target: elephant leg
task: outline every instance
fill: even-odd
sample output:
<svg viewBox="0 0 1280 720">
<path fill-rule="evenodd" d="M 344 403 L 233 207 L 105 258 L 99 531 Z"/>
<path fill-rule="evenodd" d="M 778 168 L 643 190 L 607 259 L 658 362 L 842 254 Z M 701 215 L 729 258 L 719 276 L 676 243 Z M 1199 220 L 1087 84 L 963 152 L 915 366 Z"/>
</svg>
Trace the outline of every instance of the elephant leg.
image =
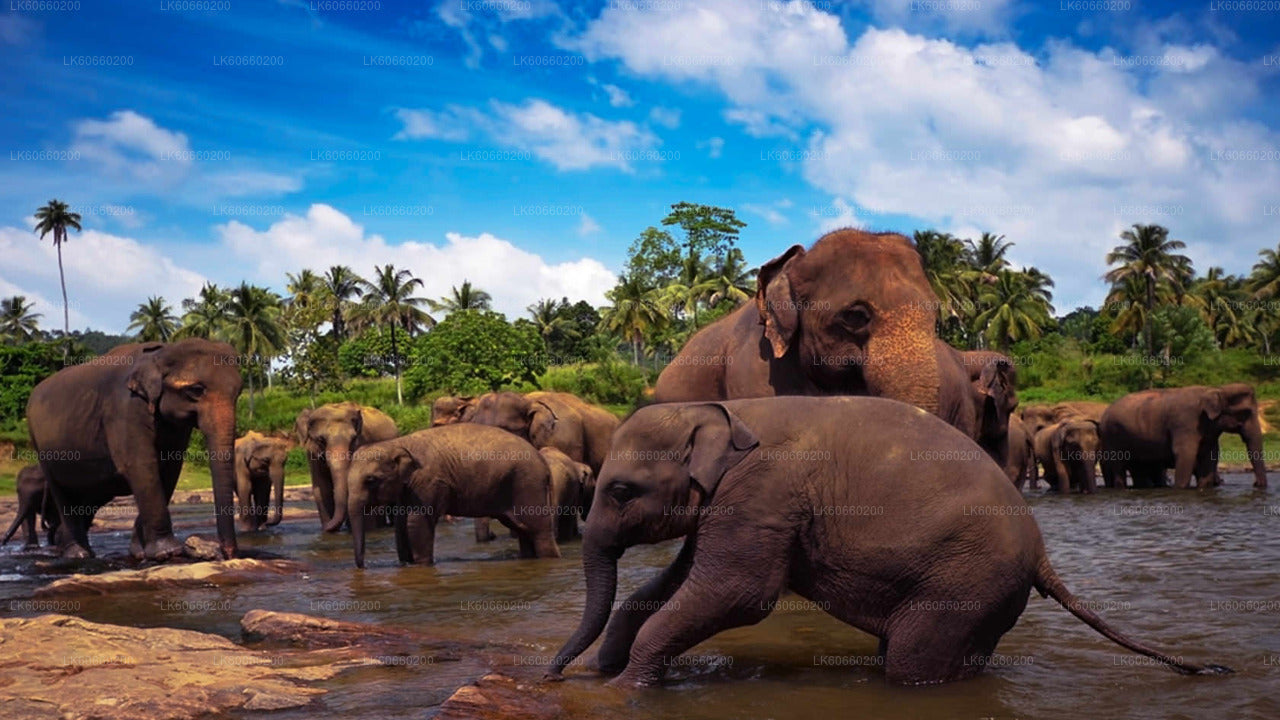
<svg viewBox="0 0 1280 720">
<path fill-rule="evenodd" d="M 579 533 L 576 516 L 572 513 L 566 512 L 560 512 L 557 516 L 556 526 L 557 525 L 556 536 L 557 542 L 566 542 L 571 541 L 579 537 Z M 569 508 L 562 507 L 558 509 L 564 511 Z"/>
<path fill-rule="evenodd" d="M 434 565 L 434 538 L 436 526 L 436 517 L 434 513 L 412 512 L 406 518 L 407 540 L 413 555 L 413 563 L 427 565 Z"/>
<path fill-rule="evenodd" d="M 1111 460 L 1106 460 L 1101 463 L 1104 485 L 1108 488 L 1112 488 L 1123 487 L 1123 467 L 1116 462 Z"/>
<path fill-rule="evenodd" d="M 1070 493 L 1070 489 L 1071 477 L 1069 468 L 1061 458 L 1055 456 L 1053 460 L 1055 467 L 1055 474 L 1057 477 L 1057 488 L 1059 493 L 1064 496 Z"/>
<path fill-rule="evenodd" d="M 251 522 L 253 531 L 261 528 L 267 523 L 271 490 L 271 482 L 269 477 L 265 476 L 254 481 L 251 494 L 252 506 Z"/>
<path fill-rule="evenodd" d="M 933 684 L 955 680 L 978 674 L 987 664 L 1004 629 L 992 632 L 991 622 L 986 617 L 966 617 L 964 613 L 941 613 L 926 610 L 908 613 L 895 618 L 889 627 L 885 665 L 886 677 L 890 682 L 904 684 Z M 930 601 L 918 599 L 917 604 L 927 605 Z"/>
<path fill-rule="evenodd" d="M 492 541 L 496 539 L 496 535 L 492 531 L 489 517 L 479 517 L 474 519 L 474 527 L 475 539 L 477 543 L 484 543 Z"/>
<path fill-rule="evenodd" d="M 597 655 L 597 665 L 600 671 L 609 674 L 617 674 L 625 669 L 634 640 L 644 624 L 676 591 L 685 580 L 691 568 L 695 549 L 695 537 L 689 535 L 673 563 L 633 593 L 614 612 L 606 628 L 604 638 Z"/>
<path fill-rule="evenodd" d="M 412 563 L 414 559 L 411 545 L 409 541 L 407 518 L 404 507 L 398 507 L 393 510 L 393 523 L 398 560 L 404 564 Z"/>
<path fill-rule="evenodd" d="M 494 517 L 504 526 L 509 529 L 513 537 L 517 539 L 519 547 L 519 557 L 524 559 L 537 557 L 533 536 L 530 529 L 515 519 L 509 511 Z"/>
<path fill-rule="evenodd" d="M 1198 443 L 1195 438 L 1175 438 L 1173 448 L 1175 463 L 1175 479 L 1174 486 L 1179 489 L 1184 489 L 1188 488 L 1193 477 L 1193 473 L 1198 451 Z"/>
<path fill-rule="evenodd" d="M 323 482 L 313 482 L 313 495 L 321 522 L 322 527 L 327 525 L 332 517 L 333 513 L 333 490 L 331 485 L 327 485 Z"/>
<path fill-rule="evenodd" d="M 69 504 L 69 497 L 64 490 L 55 480 L 55 476 L 50 469 L 41 464 L 47 480 L 47 489 L 58 512 L 56 541 L 61 557 L 77 559 L 94 557 L 88 539 L 88 527 L 92 520 L 91 506 L 87 504 L 73 506 Z M 88 522 L 84 521 L 87 514 Z"/>
</svg>

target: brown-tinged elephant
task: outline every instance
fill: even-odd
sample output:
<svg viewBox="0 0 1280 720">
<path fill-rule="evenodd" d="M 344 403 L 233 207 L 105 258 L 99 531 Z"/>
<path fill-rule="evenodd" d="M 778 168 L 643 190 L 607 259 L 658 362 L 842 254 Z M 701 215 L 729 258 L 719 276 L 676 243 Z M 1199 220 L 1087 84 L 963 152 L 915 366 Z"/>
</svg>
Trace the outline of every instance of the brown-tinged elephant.
<svg viewBox="0 0 1280 720">
<path fill-rule="evenodd" d="M 1034 490 L 1037 484 L 1035 477 L 1036 462 L 1033 441 L 1019 415 L 1010 415 L 1008 429 L 1008 453 L 1004 467 L 1006 474 L 1015 487 L 1022 489 L 1029 478 L 1032 480 L 1030 488 Z"/>
<path fill-rule="evenodd" d="M 650 405 L 635 412 L 620 429 L 598 481 L 593 510 L 585 526 L 582 549 L 587 597 L 579 626 L 555 657 L 546 677 L 553 680 L 604 631 L 597 664 L 605 672 L 621 672 L 614 685 L 655 685 L 680 654 L 719 632 L 764 620 L 786 589 L 812 601 L 837 618 L 878 638 L 888 680 L 903 683 L 939 683 L 979 673 L 1001 638 L 1017 621 L 1033 589 L 1056 600 L 1082 621 L 1120 645 L 1190 674 L 1227 669 L 1188 663 L 1118 633 L 1068 590 L 1051 566 L 1031 510 L 1001 470 L 971 439 L 921 409 L 879 398 L 787 397 L 718 402 Z M 619 560 L 628 547 L 686 537 L 676 561 L 630 596 L 609 619 L 617 590 Z"/>
<path fill-rule="evenodd" d="M 348 494 L 348 470 L 353 453 L 362 446 L 391 439 L 398 435 L 397 427 L 391 418 L 379 410 L 352 402 L 341 402 L 302 411 L 296 418 L 295 427 L 299 441 L 306 451 L 314 495 L 324 532 L 337 532 L 347 522 Z"/>
<path fill-rule="evenodd" d="M 952 419 L 951 424 L 974 439 L 1002 467 L 1007 466 L 1011 450 L 1010 424 L 1018 405 L 1016 369 L 1011 359 L 1000 353 L 992 351 L 959 351 L 938 339 L 935 343 L 939 350 L 939 364 L 942 380 L 943 417 Z M 968 382 L 966 387 L 953 367 L 961 369 Z M 968 392 L 955 393 L 948 391 L 952 387 L 967 388 Z"/>
<path fill-rule="evenodd" d="M 285 473 L 284 468 L 289 449 L 288 441 L 251 431 L 235 441 L 236 473 L 236 492 L 239 506 L 238 510 L 242 531 L 254 531 L 281 523 Z M 275 499 L 274 512 L 268 520 L 268 504 L 273 492 Z"/>
<path fill-rule="evenodd" d="M 351 488 L 349 510 L 356 567 L 363 568 L 366 524 L 370 503 L 387 505 L 394 521 L 397 552 L 401 562 L 433 565 L 435 526 L 445 514 L 467 517 L 492 516 L 514 532 L 519 541 L 521 557 L 560 557 L 555 538 L 554 507 L 551 503 L 551 476 L 545 459 L 527 441 L 496 428 L 472 424 L 451 424 L 418 431 L 392 440 L 367 445 L 355 451 L 350 469 Z"/>
<path fill-rule="evenodd" d="M 434 401 L 432 406 L 431 427 L 459 422 L 469 422 L 475 408 L 475 398 L 471 396 L 441 396 Z"/>
<path fill-rule="evenodd" d="M 551 475 L 551 494 L 556 513 L 556 538 L 558 542 L 566 542 L 579 538 L 578 516 L 587 496 L 594 491 L 594 476 L 590 467 L 583 463 L 574 461 L 558 449 L 553 447 L 543 447 L 538 450 L 548 465 Z"/>
<path fill-rule="evenodd" d="M 968 370 L 952 348 L 934 336 L 938 301 L 924 273 L 920 257 L 911 241 L 899 234 L 844 229 L 825 234 L 807 251 L 799 244 L 760 267 L 754 304 L 748 303 L 694 335 L 658 378 L 654 396 L 657 403 L 794 395 L 871 395 L 907 402 L 936 415 L 977 439 L 977 416 Z"/>
<path fill-rule="evenodd" d="M 25 540 L 24 547 L 33 548 L 40 546 L 35 521 L 39 515 L 42 528 L 47 530 L 48 544 L 55 545 L 55 534 L 59 523 L 57 510 L 51 494 L 47 492 L 45 479 L 39 465 L 29 465 L 20 469 L 15 479 L 18 502 L 15 518 L 1 541 L 0 545 L 7 544 L 20 526 L 24 526 Z"/>
<path fill-rule="evenodd" d="M 1093 401 L 1067 401 L 1054 404 L 1034 404 L 1025 406 L 1022 411 L 1022 415 L 1024 422 L 1033 436 L 1045 427 L 1069 418 L 1082 418 L 1100 422 L 1102 415 L 1108 407 L 1108 403 Z"/>
<path fill-rule="evenodd" d="M 26 409 L 31 437 L 60 513 L 59 545 L 65 557 L 90 557 L 88 529 L 98 509 L 117 496 L 134 495 L 138 513 L 130 549 L 133 555 L 159 560 L 183 553 L 183 545 L 175 538 L 168 509 L 194 428 L 200 428 L 208 446 L 218 537 L 223 554 L 235 557 L 234 473 L 235 407 L 242 385 L 237 352 L 228 344 L 200 339 L 189 339 L 174 343 L 140 343 L 120 346 L 83 364 L 64 369 L 35 386 Z"/>
<path fill-rule="evenodd" d="M 1098 422 L 1078 416 L 1063 420 L 1043 428 L 1034 438 L 1035 458 L 1044 466 L 1044 478 L 1051 489 L 1066 494 L 1072 486 L 1079 487 L 1082 493 L 1091 493 L 1096 491 L 1096 475 L 1100 443 Z"/>
<path fill-rule="evenodd" d="M 1103 465 L 1104 480 L 1108 486 L 1124 487 L 1126 472 L 1133 477 L 1135 487 L 1148 487 L 1163 480 L 1165 468 L 1174 468 L 1174 487 L 1188 488 L 1193 478 L 1202 489 L 1217 482 L 1219 436 L 1226 431 L 1240 435 L 1247 449 L 1255 477 L 1254 488 L 1267 488 L 1267 481 L 1261 425 L 1257 401 L 1252 386 L 1240 382 L 1216 387 L 1196 386 L 1141 391 L 1126 396 L 1111 404 L 1101 418 L 1100 431 L 1105 454 Z"/>
</svg>

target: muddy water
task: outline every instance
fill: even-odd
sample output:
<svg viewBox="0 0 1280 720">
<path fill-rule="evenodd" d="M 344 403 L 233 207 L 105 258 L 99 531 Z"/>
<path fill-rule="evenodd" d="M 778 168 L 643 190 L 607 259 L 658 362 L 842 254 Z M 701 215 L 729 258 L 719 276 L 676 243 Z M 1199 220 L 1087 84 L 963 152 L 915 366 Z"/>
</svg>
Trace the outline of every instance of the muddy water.
<svg viewBox="0 0 1280 720">
<path fill-rule="evenodd" d="M 1097 635 L 1052 601 L 1033 596 L 1018 625 L 1005 636 L 987 673 L 975 679 L 940 687 L 908 688 L 887 685 L 873 662 L 877 642 L 787 595 L 781 608 L 761 624 L 725 633 L 692 650 L 664 688 L 621 696 L 592 675 L 577 674 L 558 687 L 574 707 L 594 707 L 602 717 L 667 719 L 844 717 L 854 711 L 859 718 L 1280 718 L 1280 491 L 1253 493 L 1247 476 L 1227 476 L 1228 486 L 1207 494 L 1174 491 L 1104 492 L 1094 497 L 1029 495 L 1055 567 L 1071 589 L 1122 630 L 1190 659 L 1232 665 L 1238 673 L 1227 677 L 1184 677 L 1141 660 Z M 239 640 L 239 617 L 258 608 L 412 626 L 445 636 L 522 645 L 531 659 L 553 654 L 577 623 L 583 600 L 579 544 L 567 544 L 561 560 L 519 561 L 511 538 L 477 546 L 467 522 L 442 527 L 435 568 L 398 567 L 389 530 L 371 536 L 367 570 L 353 569 L 348 536 L 320 536 L 315 521 L 295 520 L 266 534 L 243 536 L 242 544 L 302 560 L 311 568 L 302 578 L 244 586 L 78 599 L 78 614 L 91 620 L 145 626 L 165 625 L 214 632 Z M 376 668 L 345 674 L 330 682 L 323 710 L 349 718 L 396 718 L 428 716 L 457 686 L 484 672 L 477 662 L 465 661 L 420 668 Z M 9 600 L 24 599 L 51 576 L 36 577 L 32 557 L 15 554 L 12 547 L 0 556 L 0 609 L 14 615 Z M 620 599 L 673 558 L 677 544 L 631 549 L 620 564 Z M 121 533 L 93 537 L 98 553 L 124 552 L 128 537 Z M 245 717 L 289 720 L 320 716 L 313 710 Z M 208 509 L 175 507 L 180 522 Z"/>
</svg>

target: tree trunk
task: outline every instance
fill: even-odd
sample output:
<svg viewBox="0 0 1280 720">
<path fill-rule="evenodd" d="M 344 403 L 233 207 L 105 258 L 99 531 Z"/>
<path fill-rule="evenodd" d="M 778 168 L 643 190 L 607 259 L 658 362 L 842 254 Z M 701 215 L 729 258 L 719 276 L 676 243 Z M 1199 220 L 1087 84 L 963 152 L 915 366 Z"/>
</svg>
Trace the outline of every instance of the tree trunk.
<svg viewBox="0 0 1280 720">
<path fill-rule="evenodd" d="M 395 323 L 391 323 L 391 342 L 397 394 L 397 405 L 403 405 L 400 368 L 400 360 L 396 340 Z"/>
<path fill-rule="evenodd" d="M 61 249 L 63 231 L 55 229 L 55 243 L 57 250 L 60 277 L 61 291 L 64 304 L 64 335 L 63 356 L 65 366 L 69 353 L 70 340 L 69 329 L 69 306 L 66 289 Z"/>
<path fill-rule="evenodd" d="M 249 392 L 249 408 L 248 417 L 251 422 L 254 418 L 254 410 L 255 406 L 254 393 L 253 370 L 251 369 L 248 376 Z"/>
</svg>

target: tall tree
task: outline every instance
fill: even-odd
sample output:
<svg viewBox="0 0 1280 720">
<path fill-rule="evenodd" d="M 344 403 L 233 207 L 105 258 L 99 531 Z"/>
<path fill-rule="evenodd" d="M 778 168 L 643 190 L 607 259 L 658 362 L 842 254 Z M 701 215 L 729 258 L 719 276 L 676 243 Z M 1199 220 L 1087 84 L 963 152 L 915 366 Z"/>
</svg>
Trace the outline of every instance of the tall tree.
<svg viewBox="0 0 1280 720">
<path fill-rule="evenodd" d="M 1259 330 L 1263 340 L 1265 353 L 1270 354 L 1271 339 L 1280 328 L 1280 312 L 1275 311 L 1275 301 L 1280 298 L 1280 246 L 1275 249 L 1264 249 L 1259 252 L 1259 261 L 1253 266 L 1245 288 L 1252 293 L 1252 298 L 1257 301 L 1270 301 L 1266 309 L 1259 308 L 1258 318 L 1262 321 Z"/>
<path fill-rule="evenodd" d="M 975 313 L 975 306 L 973 299 L 976 294 L 971 283 L 966 260 L 966 249 L 964 243 L 948 233 L 942 233 L 932 230 L 914 232 L 914 242 L 927 279 L 939 302 L 937 317 L 939 328 L 954 319 L 961 327 L 967 327 Z"/>
<path fill-rule="evenodd" d="M 403 405 L 400 350 L 397 341 L 397 327 L 411 334 L 424 325 L 434 325 L 435 321 L 420 307 L 427 302 L 414 294 L 423 286 L 423 281 L 407 270 L 397 270 L 390 264 L 381 267 L 375 267 L 374 280 L 364 282 L 364 300 L 358 315 L 362 324 L 377 325 L 389 328 L 391 337 L 392 353 L 396 381 L 397 403 Z"/>
<path fill-rule="evenodd" d="M 81 216 L 77 213 L 71 212 L 68 205 L 56 199 L 53 199 L 35 212 L 36 225 L 34 229 L 42 239 L 49 233 L 53 232 L 53 242 L 57 251 L 61 289 L 64 306 L 64 334 L 70 336 L 69 323 L 69 305 L 66 288 L 62 257 L 62 245 L 68 238 L 68 228 L 81 231 Z M 67 346 L 64 346 L 64 361 L 67 353 Z"/>
<path fill-rule="evenodd" d="M 640 348 L 647 334 L 664 326 L 668 319 L 657 296 L 660 290 L 647 288 L 638 280 L 624 275 L 616 286 L 605 294 L 612 305 L 601 309 L 601 327 L 606 331 L 616 333 L 632 345 L 634 364 L 639 364 Z"/>
<path fill-rule="evenodd" d="M 137 330 L 139 339 L 144 342 L 167 342 L 172 339 L 179 327 L 178 319 L 173 313 L 172 308 L 162 297 L 152 296 L 145 303 L 141 303 L 130 315 L 130 324 L 127 329 L 131 331 Z"/>
<path fill-rule="evenodd" d="M 334 337 L 340 342 L 345 339 L 346 317 L 353 308 L 352 302 L 359 299 L 367 282 L 346 265 L 336 265 L 330 267 L 323 277 L 323 284 L 330 307 L 331 326 Z"/>
<path fill-rule="evenodd" d="M 974 269 L 985 275 L 993 276 L 1010 265 L 1005 257 L 1007 253 L 1015 244 L 1004 240 L 1004 236 L 984 231 L 978 241 L 965 240 L 967 259 Z"/>
<path fill-rule="evenodd" d="M 311 308 L 322 301 L 322 297 L 326 290 L 324 281 L 310 269 L 303 269 L 297 274 L 287 273 L 286 291 L 288 296 L 284 303 L 292 307 L 305 308 Z"/>
<path fill-rule="evenodd" d="M 682 252 L 679 275 L 666 292 L 666 296 L 671 304 L 682 309 L 691 319 L 694 331 L 698 328 L 698 305 L 710 294 L 703 285 L 708 273 L 707 258 L 725 258 L 735 246 L 741 228 L 746 227 L 746 223 L 738 219 L 732 209 L 693 203 L 681 202 L 673 205 L 670 213 L 661 221 L 664 226 L 678 226 L 684 231 L 684 238 L 680 245 Z"/>
<path fill-rule="evenodd" d="M 0 299 L 0 337 L 6 342 L 23 342 L 33 339 L 39 335 L 38 318 L 43 316 L 39 313 L 32 313 L 33 304 L 27 302 L 25 296 L 18 295 L 7 298 Z"/>
<path fill-rule="evenodd" d="M 979 302 L 985 309 L 974 319 L 975 329 L 983 334 L 989 342 L 1006 352 L 1013 342 L 1040 337 L 1052 321 L 1052 308 L 1042 296 L 1032 292 L 1025 274 L 1007 269 L 997 271 L 995 282 L 980 284 Z"/>
<path fill-rule="evenodd" d="M 181 327 L 176 334 L 180 337 L 216 338 L 221 335 L 227 321 L 227 312 L 230 299 L 227 291 L 210 282 L 206 282 L 199 292 L 197 298 L 189 298 L 182 301 L 184 313 Z"/>
<path fill-rule="evenodd" d="M 1151 320 L 1163 287 L 1176 299 L 1185 291 L 1183 284 L 1190 270 L 1190 259 L 1176 252 L 1186 247 L 1184 242 L 1169 239 L 1167 229 L 1158 225 L 1135 224 L 1132 228 L 1121 233 L 1120 237 L 1125 243 L 1117 246 L 1105 257 L 1108 265 L 1119 265 L 1105 274 L 1105 280 L 1115 286 L 1134 279 L 1142 291 L 1143 317 L 1143 333 L 1147 355 L 1152 357 L 1155 351 Z"/>
<path fill-rule="evenodd" d="M 528 306 L 526 310 L 545 346 L 549 351 L 551 338 L 558 333 L 566 332 L 569 328 L 569 321 L 564 312 L 569 306 L 567 298 L 558 301 L 550 298 L 544 298 Z"/>
<path fill-rule="evenodd" d="M 705 281 L 709 304 L 714 306 L 725 300 L 731 301 L 735 306 L 746 301 L 756 293 L 756 282 L 755 278 L 757 270 L 749 267 L 741 250 L 733 247 L 711 272 Z"/>
<path fill-rule="evenodd" d="M 492 296 L 484 290 L 474 287 L 470 281 L 465 279 L 460 287 L 452 286 L 450 294 L 435 301 L 428 301 L 428 305 L 432 310 L 441 311 L 448 313 L 463 310 L 491 310 Z"/>
<path fill-rule="evenodd" d="M 268 361 L 286 347 L 285 334 L 281 322 L 282 305 L 279 296 L 269 290 L 242 282 L 240 286 L 230 291 L 228 298 L 226 323 L 223 330 L 223 337 L 238 350 L 248 371 L 247 376 L 249 383 L 249 419 L 254 417 L 254 403 L 255 377 L 260 370 L 265 374 Z"/>
</svg>

